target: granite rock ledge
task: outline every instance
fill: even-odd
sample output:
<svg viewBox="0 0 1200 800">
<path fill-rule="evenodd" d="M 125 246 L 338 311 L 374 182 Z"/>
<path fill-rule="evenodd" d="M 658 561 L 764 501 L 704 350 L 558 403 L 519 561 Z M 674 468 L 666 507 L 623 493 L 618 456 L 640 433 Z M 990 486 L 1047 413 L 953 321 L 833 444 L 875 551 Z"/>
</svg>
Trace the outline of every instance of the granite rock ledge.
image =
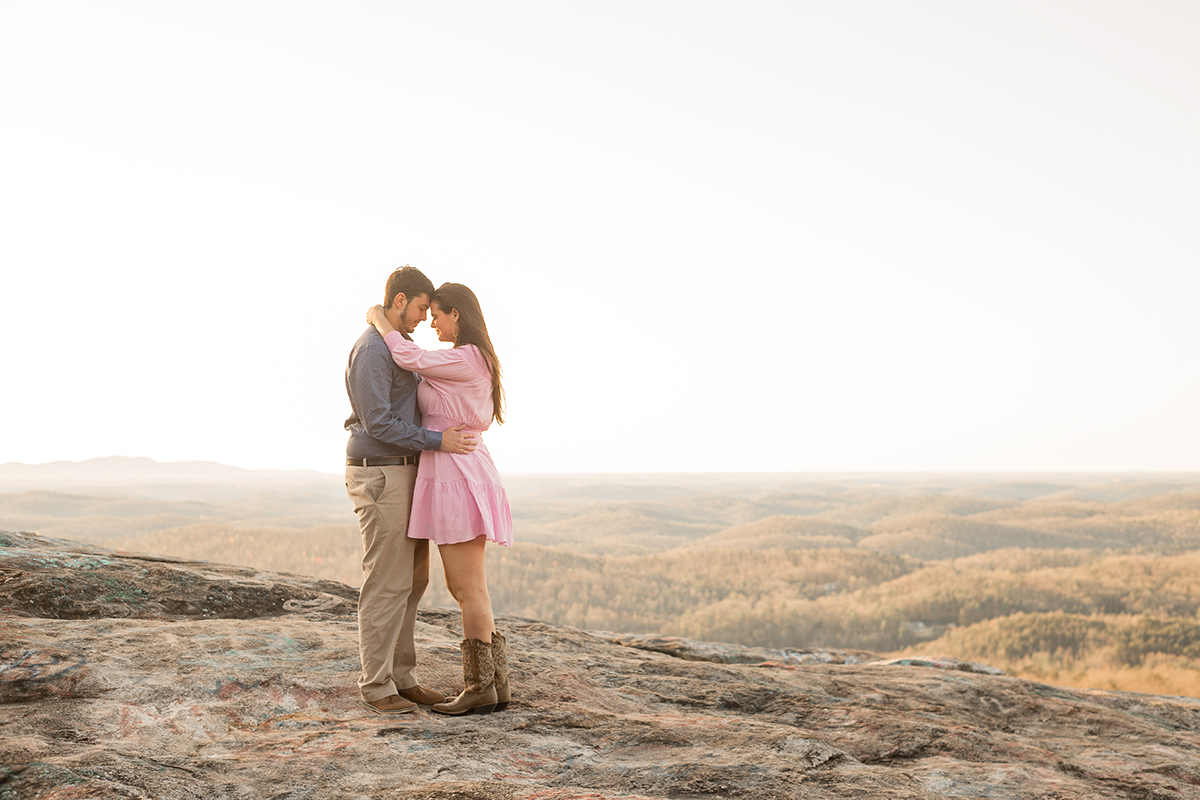
<svg viewBox="0 0 1200 800">
<path fill-rule="evenodd" d="M 456 719 L 421 712 L 392 719 L 368 714 L 357 702 L 356 590 L 329 581 L 145 554 L 120 553 L 30 534 L 0 532 L 0 800 L 64 798 L 271 798 L 521 800 L 623 800 L 713 798 L 1017 798 L 1032 800 L 1200 798 L 1200 701 L 1187 698 L 1064 689 L 975 670 L 935 658 L 883 663 L 870 654 L 838 651 L 767 651 L 658 637 L 581 631 L 513 617 L 499 618 L 512 652 L 514 704 L 504 713 Z M 456 612 L 423 609 L 418 630 L 423 683 L 451 692 L 460 685 Z"/>
</svg>

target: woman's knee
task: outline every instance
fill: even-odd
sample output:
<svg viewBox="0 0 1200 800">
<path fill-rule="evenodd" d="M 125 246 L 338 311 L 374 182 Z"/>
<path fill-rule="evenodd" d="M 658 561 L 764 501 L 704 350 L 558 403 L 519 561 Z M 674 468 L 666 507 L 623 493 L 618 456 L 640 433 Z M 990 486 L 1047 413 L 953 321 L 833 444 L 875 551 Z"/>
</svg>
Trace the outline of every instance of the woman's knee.
<svg viewBox="0 0 1200 800">
<path fill-rule="evenodd" d="M 467 600 L 475 599 L 479 592 L 479 587 L 475 581 L 467 577 L 455 574 L 447 569 L 445 576 L 445 580 L 447 588 L 452 597 L 460 604 Z M 486 584 L 482 590 L 486 595 Z"/>
<path fill-rule="evenodd" d="M 473 583 L 458 587 L 457 593 L 453 593 L 454 598 L 460 605 L 469 606 L 475 606 L 490 603 L 490 599 L 486 585 L 479 585 Z"/>
</svg>

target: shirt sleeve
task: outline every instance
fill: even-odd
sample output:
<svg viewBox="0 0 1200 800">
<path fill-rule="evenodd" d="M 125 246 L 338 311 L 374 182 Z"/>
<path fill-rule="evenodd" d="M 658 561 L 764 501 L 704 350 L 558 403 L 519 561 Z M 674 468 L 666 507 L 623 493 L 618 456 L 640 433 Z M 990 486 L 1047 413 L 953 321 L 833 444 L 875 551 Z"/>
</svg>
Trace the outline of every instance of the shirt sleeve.
<svg viewBox="0 0 1200 800">
<path fill-rule="evenodd" d="M 387 355 L 382 349 L 368 348 L 359 353 L 350 364 L 347 384 L 353 405 L 367 434 L 371 437 L 401 449 L 412 450 L 439 450 L 442 443 L 442 433 L 430 431 L 398 417 L 392 412 L 390 400 L 391 393 L 392 367 L 386 362 Z"/>
<path fill-rule="evenodd" d="M 478 380 L 480 373 L 469 363 L 463 350 L 456 348 L 440 350 L 425 350 L 402 336 L 399 332 L 393 331 L 384 338 L 395 363 L 403 368 L 427 377 L 450 381 L 467 381 Z"/>
</svg>

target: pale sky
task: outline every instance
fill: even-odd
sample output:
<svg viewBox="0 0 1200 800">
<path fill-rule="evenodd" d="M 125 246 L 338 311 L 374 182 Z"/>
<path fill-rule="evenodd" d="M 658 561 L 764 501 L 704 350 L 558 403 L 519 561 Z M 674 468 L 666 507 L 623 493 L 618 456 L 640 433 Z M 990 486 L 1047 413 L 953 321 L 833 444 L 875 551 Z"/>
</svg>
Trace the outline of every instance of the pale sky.
<svg viewBox="0 0 1200 800">
<path fill-rule="evenodd" d="M 1200 3 L 1144 0 L 506 3 L 4 1 L 0 8 L 0 464 L 144 455 L 160 461 L 206 460 L 250 468 L 343 470 L 346 357 L 391 269 L 406 263 L 477 291 L 505 371 L 510 423 L 485 434 L 501 472 L 611 471 L 1200 470 Z M 417 342 L 439 346 L 426 326 Z"/>
</svg>

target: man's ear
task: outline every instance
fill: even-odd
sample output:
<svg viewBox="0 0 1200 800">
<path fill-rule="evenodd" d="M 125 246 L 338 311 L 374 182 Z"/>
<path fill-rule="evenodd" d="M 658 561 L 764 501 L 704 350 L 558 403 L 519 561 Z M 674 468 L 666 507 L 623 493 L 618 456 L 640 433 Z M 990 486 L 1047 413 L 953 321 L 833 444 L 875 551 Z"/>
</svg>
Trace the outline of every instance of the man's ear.
<svg viewBox="0 0 1200 800">
<path fill-rule="evenodd" d="M 392 302 L 392 309 L 397 310 L 403 310 L 407 303 L 407 299 L 404 293 L 397 293 Z"/>
</svg>

